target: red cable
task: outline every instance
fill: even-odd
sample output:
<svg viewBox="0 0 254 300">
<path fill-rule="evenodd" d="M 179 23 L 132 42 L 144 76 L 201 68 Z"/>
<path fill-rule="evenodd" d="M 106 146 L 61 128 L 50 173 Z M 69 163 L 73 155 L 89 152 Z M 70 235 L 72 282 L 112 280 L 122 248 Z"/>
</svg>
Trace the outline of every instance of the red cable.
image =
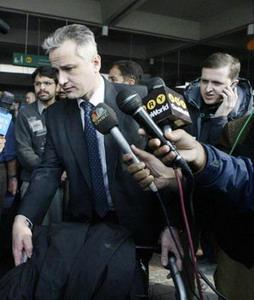
<svg viewBox="0 0 254 300">
<path fill-rule="evenodd" d="M 200 278 L 198 272 L 196 257 L 195 255 L 193 243 L 190 230 L 189 223 L 185 207 L 184 196 L 182 184 L 178 173 L 177 170 L 178 169 L 174 169 L 175 176 L 176 178 L 179 191 L 181 208 L 184 224 L 187 234 L 187 238 L 190 250 L 191 258 L 193 266 L 195 276 L 200 297 L 201 300 L 204 300 L 204 297 L 201 285 Z"/>
</svg>

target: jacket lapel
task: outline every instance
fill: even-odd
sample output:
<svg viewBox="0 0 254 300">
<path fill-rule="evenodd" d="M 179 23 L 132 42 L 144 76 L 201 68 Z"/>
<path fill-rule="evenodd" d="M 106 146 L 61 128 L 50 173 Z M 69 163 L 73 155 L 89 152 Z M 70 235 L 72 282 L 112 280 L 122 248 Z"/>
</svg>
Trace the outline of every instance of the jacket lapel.
<svg viewBox="0 0 254 300">
<path fill-rule="evenodd" d="M 64 125 L 66 130 L 66 134 L 69 141 L 69 144 L 72 149 L 74 156 L 87 183 L 91 189 L 91 183 L 90 179 L 88 162 L 87 155 L 87 150 L 85 140 L 79 108 L 76 99 L 66 101 L 65 112 L 66 116 Z"/>
<path fill-rule="evenodd" d="M 65 127 L 67 136 L 75 158 L 88 185 L 91 189 L 91 181 L 89 173 L 89 169 L 87 155 L 87 151 L 81 119 L 80 115 L 80 111 L 76 100 L 67 100 L 65 108 L 66 118 Z M 104 140 L 106 159 L 107 169 L 109 184 L 111 186 L 114 179 L 119 156 L 120 150 L 118 146 L 111 135 L 108 134 L 104 136 Z M 119 116 L 119 110 L 116 104 L 116 100 L 117 92 L 113 85 L 109 81 L 105 80 L 105 103 L 113 108 L 113 109 Z"/>
</svg>

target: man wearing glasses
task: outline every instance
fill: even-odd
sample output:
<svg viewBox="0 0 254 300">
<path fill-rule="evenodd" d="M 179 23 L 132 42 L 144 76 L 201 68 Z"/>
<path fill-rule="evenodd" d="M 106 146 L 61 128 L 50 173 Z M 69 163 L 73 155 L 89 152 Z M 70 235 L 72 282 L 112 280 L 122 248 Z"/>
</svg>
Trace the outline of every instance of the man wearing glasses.
<svg viewBox="0 0 254 300">
<path fill-rule="evenodd" d="M 54 103 L 58 84 L 57 74 L 57 70 L 49 66 L 41 66 L 35 70 L 32 76 L 36 98 L 36 101 L 28 105 L 21 110 L 18 115 L 15 126 L 15 132 L 17 153 L 18 159 L 22 167 L 21 174 L 21 179 L 22 183 L 21 188 L 21 197 L 23 197 L 29 185 L 33 170 L 39 166 L 44 149 L 46 138 L 46 134 L 45 117 L 44 113 L 47 108 Z M 51 204 L 57 208 L 52 208 L 51 213 L 46 216 L 47 221 L 45 220 L 46 224 L 51 221 L 57 222 L 61 220 L 62 212 L 61 205 L 57 202 L 61 202 L 59 192 L 60 194 L 59 188 L 54 200 Z"/>
</svg>

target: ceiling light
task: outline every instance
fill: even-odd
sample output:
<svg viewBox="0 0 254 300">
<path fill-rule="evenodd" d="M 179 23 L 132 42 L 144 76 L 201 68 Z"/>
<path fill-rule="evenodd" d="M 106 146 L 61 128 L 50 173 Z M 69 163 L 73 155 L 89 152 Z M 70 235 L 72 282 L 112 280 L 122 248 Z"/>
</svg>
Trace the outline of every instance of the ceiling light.
<svg viewBox="0 0 254 300">
<path fill-rule="evenodd" d="M 34 72 L 35 68 L 29 67 L 16 66 L 8 64 L 0 64 L 0 72 L 9 73 L 26 74 L 32 74 Z"/>
</svg>

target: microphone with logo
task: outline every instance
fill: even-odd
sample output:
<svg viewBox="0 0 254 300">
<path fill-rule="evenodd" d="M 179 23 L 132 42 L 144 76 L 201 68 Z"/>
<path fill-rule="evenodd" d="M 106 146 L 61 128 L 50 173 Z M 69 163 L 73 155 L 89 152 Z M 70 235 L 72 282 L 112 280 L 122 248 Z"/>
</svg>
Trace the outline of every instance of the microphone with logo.
<svg viewBox="0 0 254 300">
<path fill-rule="evenodd" d="M 110 133 L 113 137 L 121 149 L 124 155 L 125 154 L 130 154 L 132 157 L 132 162 L 135 163 L 141 162 L 138 158 L 133 152 L 130 146 L 120 131 L 118 127 L 118 120 L 116 114 L 112 108 L 106 104 L 105 103 L 101 103 L 94 107 L 90 114 L 91 120 L 93 124 L 96 129 L 97 130 L 104 135 Z M 150 190 L 157 193 L 159 191 L 153 181 L 149 186 Z"/>
<path fill-rule="evenodd" d="M 147 82 L 147 86 L 149 91 L 148 95 L 142 99 L 145 108 L 150 116 L 155 122 L 162 129 L 164 133 L 168 130 L 176 129 L 192 123 L 185 101 L 182 95 L 167 87 L 166 86 L 162 78 L 158 77 L 154 77 Z"/>
<path fill-rule="evenodd" d="M 161 141 L 162 145 L 167 145 L 171 149 L 169 150 L 175 152 L 175 157 L 170 166 L 172 166 L 177 168 L 181 168 L 183 173 L 187 176 L 191 176 L 192 178 L 192 173 L 188 165 L 178 152 L 175 147 L 170 141 L 166 139 L 162 131 L 149 115 L 143 106 L 142 100 L 138 94 L 134 92 L 134 93 L 128 90 L 122 90 L 117 96 L 116 100 L 119 107 L 124 113 L 128 114 L 133 116 L 133 117 L 138 123 L 142 127 L 143 127 L 150 136 L 158 138 Z"/>
</svg>

